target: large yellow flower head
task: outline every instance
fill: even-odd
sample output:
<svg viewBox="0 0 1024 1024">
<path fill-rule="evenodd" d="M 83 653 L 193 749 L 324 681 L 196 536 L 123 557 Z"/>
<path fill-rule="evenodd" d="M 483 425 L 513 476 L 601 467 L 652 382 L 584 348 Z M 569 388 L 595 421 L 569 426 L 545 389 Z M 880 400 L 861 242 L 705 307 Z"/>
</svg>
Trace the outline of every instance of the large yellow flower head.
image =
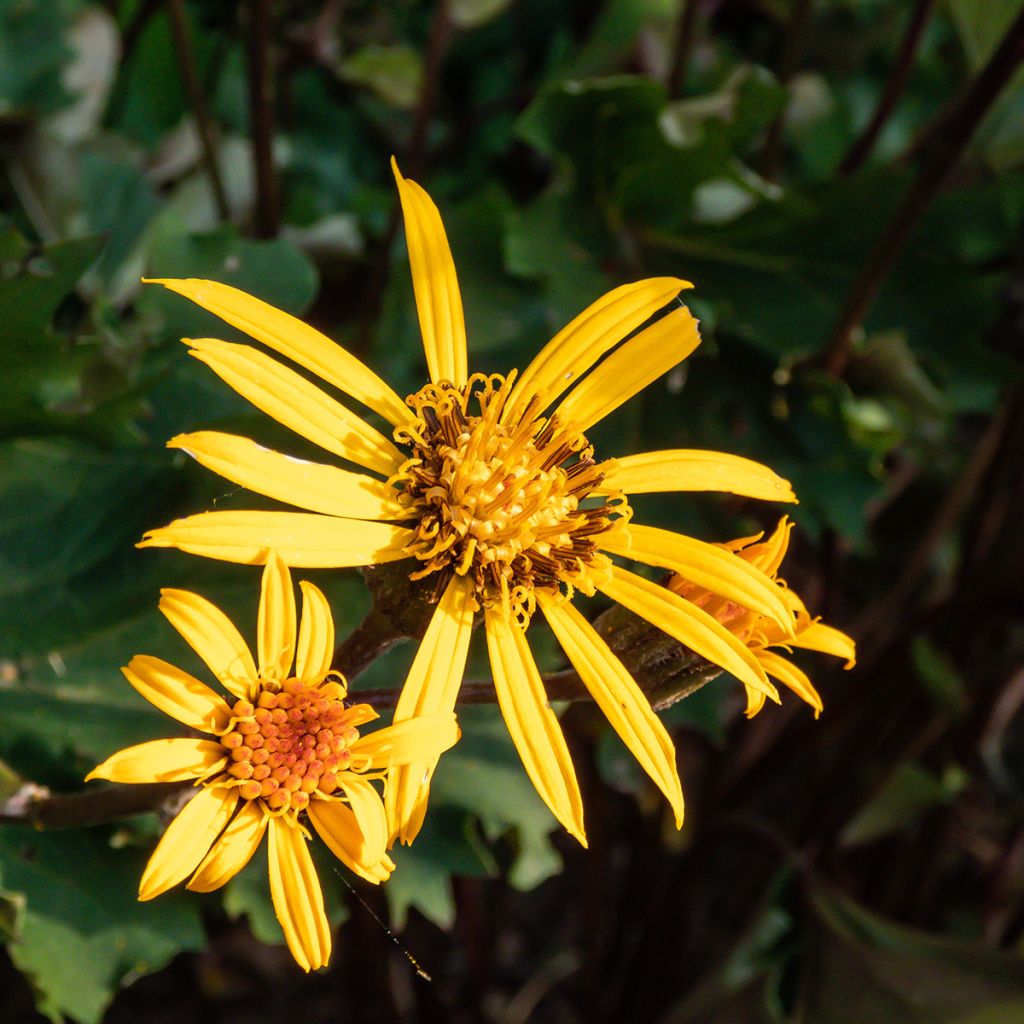
<svg viewBox="0 0 1024 1024">
<path fill-rule="evenodd" d="M 269 877 L 273 905 L 294 958 L 307 971 L 327 964 L 332 943 L 321 890 L 307 845 L 309 821 L 333 853 L 354 872 L 374 884 L 387 879 L 394 866 L 386 852 L 389 834 L 383 801 L 373 784 L 395 766 L 434 758 L 457 741 L 458 731 L 452 712 L 408 721 L 360 736 L 360 729 L 378 716 L 368 704 L 346 704 L 345 679 L 329 669 L 335 646 L 331 611 L 320 589 L 302 581 L 302 620 L 296 630 L 296 604 L 288 567 L 272 552 L 266 559 L 259 610 L 257 660 L 226 615 L 199 594 L 164 589 L 159 607 L 229 694 L 229 701 L 183 670 L 154 657 L 136 656 L 123 671 L 130 684 L 147 700 L 186 726 L 211 736 L 207 739 L 176 738 L 148 742 L 120 750 L 87 776 L 123 783 L 194 781 L 200 788 L 171 823 L 156 848 L 141 878 L 139 898 L 151 900 L 188 877 L 187 888 L 204 893 L 221 887 L 246 865 L 269 831 Z"/>
<path fill-rule="evenodd" d="M 614 289 L 557 333 L 520 375 L 469 375 L 462 306 L 454 265 L 439 213 L 425 191 L 395 170 L 405 221 L 414 288 L 430 381 L 405 402 L 363 363 L 313 328 L 229 286 L 202 280 L 160 281 L 378 414 L 393 427 L 390 440 L 294 369 L 250 346 L 206 339 L 188 341 L 192 354 L 263 411 L 330 454 L 367 472 L 289 458 L 236 436 L 211 431 L 180 436 L 170 442 L 231 481 L 304 511 L 217 511 L 191 516 L 146 534 L 144 545 L 173 547 L 210 557 L 257 564 L 271 547 L 294 566 L 356 566 L 408 559 L 410 579 L 432 579 L 437 605 L 396 708 L 396 721 L 451 710 L 456 702 L 475 616 L 482 615 L 498 701 L 528 774 L 557 819 L 583 843 L 585 832 L 578 784 L 557 718 L 550 707 L 524 632 L 538 608 L 598 705 L 682 819 L 683 803 L 671 740 L 624 666 L 570 600 L 576 594 L 606 594 L 773 700 L 779 698 L 756 656 L 721 623 L 691 602 L 615 563 L 614 558 L 630 558 L 670 570 L 789 629 L 791 616 L 780 589 L 764 573 L 720 546 L 632 522 L 629 495 L 646 492 L 717 490 L 760 499 L 795 501 L 788 483 L 757 462 L 717 452 L 672 450 L 601 460 L 585 435 L 596 423 L 691 353 L 700 341 L 695 319 L 677 298 L 690 284 L 673 278 L 648 279 Z M 422 822 L 434 760 L 392 771 L 386 802 L 392 839 L 412 841 Z"/>
<path fill-rule="evenodd" d="M 667 584 L 672 591 L 685 597 L 711 614 L 747 646 L 768 675 L 778 680 L 814 708 L 816 718 L 823 709 L 823 702 L 807 674 L 772 648 L 800 648 L 828 654 L 845 659 L 844 669 L 852 668 L 856 660 L 855 642 L 848 635 L 810 615 L 803 601 L 778 575 L 789 544 L 792 522 L 784 516 L 767 540 L 760 534 L 731 541 L 723 546 L 756 567 L 778 583 L 792 616 L 792 628 L 784 631 L 775 620 L 740 606 L 702 588 L 675 574 Z M 764 707 L 764 692 L 747 685 L 747 717 L 753 717 Z"/>
</svg>

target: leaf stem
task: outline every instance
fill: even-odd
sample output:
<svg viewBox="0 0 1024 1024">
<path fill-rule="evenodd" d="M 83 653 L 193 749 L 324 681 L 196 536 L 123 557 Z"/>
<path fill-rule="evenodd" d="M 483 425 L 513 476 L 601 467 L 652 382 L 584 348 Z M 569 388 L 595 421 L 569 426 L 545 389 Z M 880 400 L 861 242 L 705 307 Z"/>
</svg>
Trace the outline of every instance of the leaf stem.
<svg viewBox="0 0 1024 1024">
<path fill-rule="evenodd" d="M 683 0 L 676 31 L 670 65 L 666 83 L 668 98 L 672 100 L 677 99 L 682 95 L 685 76 L 689 66 L 695 35 L 696 16 L 699 0 Z"/>
</svg>

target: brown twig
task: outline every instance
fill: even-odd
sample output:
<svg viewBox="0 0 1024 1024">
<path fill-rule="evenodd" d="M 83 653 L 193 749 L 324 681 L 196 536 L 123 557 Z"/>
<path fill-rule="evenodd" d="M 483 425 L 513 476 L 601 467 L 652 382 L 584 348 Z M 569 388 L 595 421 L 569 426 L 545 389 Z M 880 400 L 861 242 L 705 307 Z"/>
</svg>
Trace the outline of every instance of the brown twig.
<svg viewBox="0 0 1024 1024">
<path fill-rule="evenodd" d="M 839 174 L 847 177 L 857 172 L 870 154 L 882 129 L 891 115 L 909 80 L 918 47 L 936 4 L 936 0 L 918 0 L 907 26 L 892 70 L 872 117 L 862 133 L 854 142 L 839 167 Z"/>
<path fill-rule="evenodd" d="M 27 784 L 22 791 L 0 804 L 0 825 L 7 824 L 27 825 L 40 830 L 85 827 L 114 821 L 153 810 L 174 794 L 192 785 L 192 782 L 125 785 L 113 785 L 100 789 L 70 794 L 51 794 L 45 788 Z"/>
<path fill-rule="evenodd" d="M 436 103 L 441 74 L 441 66 L 451 30 L 451 22 L 449 12 L 449 0 L 436 0 L 424 61 L 422 84 L 407 155 L 408 174 L 414 176 L 422 173 L 425 158 L 427 137 Z"/>
<path fill-rule="evenodd" d="M 794 75 L 803 49 L 804 41 L 813 6 L 813 0 L 793 0 L 790 17 L 786 27 L 777 78 L 781 85 L 787 85 Z M 786 111 L 782 111 L 771 124 L 766 134 L 761 163 L 762 174 L 768 181 L 773 181 L 778 177 L 782 156 L 782 139 Z"/>
<path fill-rule="evenodd" d="M 820 359 L 826 370 L 836 376 L 841 376 L 848 361 L 855 336 L 911 236 L 962 154 L 974 132 L 1011 76 L 1024 58 L 1024 11 L 1020 12 L 983 69 L 962 97 L 942 120 L 930 155 L 924 154 L 920 173 L 866 261 L 860 275 L 850 290 L 836 328 Z"/>
<path fill-rule="evenodd" d="M 680 12 L 666 84 L 669 100 L 677 99 L 682 95 L 686 72 L 689 66 L 695 34 L 696 17 L 699 0 L 684 0 Z"/>
<path fill-rule="evenodd" d="M 276 238 L 279 228 L 278 184 L 273 155 L 274 116 L 274 86 L 271 47 L 272 15 L 272 0 L 249 0 L 248 53 L 248 74 L 250 127 L 255 175 L 256 193 L 253 232 L 256 238 Z"/>
<path fill-rule="evenodd" d="M 230 220 L 230 211 L 224 186 L 219 169 L 213 124 L 198 77 L 185 13 L 184 0 L 167 0 L 167 8 L 181 80 L 193 112 L 201 144 L 204 163 L 219 216 L 224 221 Z"/>
</svg>

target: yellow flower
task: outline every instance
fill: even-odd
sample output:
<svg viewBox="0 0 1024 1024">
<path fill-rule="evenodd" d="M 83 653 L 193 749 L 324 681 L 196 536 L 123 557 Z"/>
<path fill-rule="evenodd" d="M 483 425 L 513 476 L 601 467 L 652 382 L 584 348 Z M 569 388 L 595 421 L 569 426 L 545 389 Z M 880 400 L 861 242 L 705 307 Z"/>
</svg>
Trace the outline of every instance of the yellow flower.
<svg viewBox="0 0 1024 1024">
<path fill-rule="evenodd" d="M 169 825 L 143 873 L 138 898 L 151 900 L 191 875 L 186 887 L 203 893 L 221 887 L 247 864 L 267 832 L 271 897 L 288 945 L 298 964 L 308 971 L 327 964 L 332 941 L 319 882 L 306 843 L 309 835 L 302 822 L 309 820 L 331 851 L 353 871 L 374 884 L 387 879 L 394 866 L 387 854 L 388 830 L 383 801 L 371 781 L 382 779 L 393 766 L 434 758 L 457 741 L 458 731 L 452 712 L 409 720 L 360 737 L 359 729 L 378 716 L 368 704 L 345 705 L 345 679 L 329 670 L 334 648 L 334 627 L 329 605 L 320 590 L 304 580 L 301 623 L 296 631 L 296 605 L 289 570 L 274 552 L 266 558 L 258 617 L 257 660 L 225 614 L 198 594 L 177 590 L 162 590 L 160 609 L 230 695 L 230 703 L 193 676 L 157 658 L 137 655 L 123 671 L 130 684 L 153 705 L 210 739 L 176 738 L 153 741 L 120 750 L 87 776 L 123 783 L 194 781 L 201 787 Z"/>
<path fill-rule="evenodd" d="M 440 215 L 425 191 L 394 168 L 405 221 L 414 289 L 430 381 L 405 401 L 365 365 L 312 327 L 232 287 L 199 279 L 161 282 L 377 413 L 394 429 L 390 440 L 297 372 L 251 346 L 206 339 L 188 341 L 192 353 L 263 412 L 362 472 L 290 458 L 237 436 L 209 431 L 180 436 L 169 443 L 241 486 L 306 511 L 217 511 L 186 517 L 147 534 L 141 546 L 168 546 L 219 559 L 256 564 L 271 546 L 294 566 L 355 566 L 410 559 L 410 579 L 432 579 L 437 605 L 397 705 L 395 720 L 452 710 L 461 684 L 475 614 L 482 613 L 498 701 L 525 768 L 555 817 L 585 843 L 580 794 L 567 747 L 523 632 L 538 607 L 597 704 L 669 801 L 680 824 L 684 806 L 671 740 L 624 666 L 570 600 L 574 593 L 604 593 L 776 701 L 779 695 L 746 645 L 699 607 L 612 562 L 612 555 L 660 566 L 788 626 L 791 616 L 778 588 L 762 572 L 718 546 L 660 529 L 632 524 L 628 495 L 647 492 L 716 490 L 767 500 L 795 501 L 788 483 L 759 463 L 715 451 L 669 450 L 599 461 L 585 435 L 596 423 L 691 353 L 700 342 L 695 319 L 677 298 L 689 283 L 669 277 L 645 280 L 613 289 L 561 330 L 520 375 L 469 375 L 460 288 Z M 422 822 L 434 760 L 392 770 L 386 799 L 392 840 L 412 841 Z"/>
<path fill-rule="evenodd" d="M 788 547 L 792 523 L 784 516 L 770 537 L 762 542 L 762 534 L 738 539 L 723 545 L 777 582 L 793 619 L 792 631 L 788 634 L 774 620 L 707 591 L 678 576 L 673 576 L 668 583 L 669 588 L 711 614 L 747 646 L 768 675 L 780 681 L 815 709 L 816 718 L 824 708 L 821 698 L 807 675 L 794 664 L 770 648 L 781 648 L 788 651 L 795 647 L 826 653 L 845 659 L 844 669 L 853 668 L 856 658 L 855 643 L 848 635 L 810 615 L 800 597 L 778 578 L 778 572 Z M 762 691 L 746 685 L 747 701 L 746 715 L 751 718 L 763 708 L 766 699 Z"/>
</svg>

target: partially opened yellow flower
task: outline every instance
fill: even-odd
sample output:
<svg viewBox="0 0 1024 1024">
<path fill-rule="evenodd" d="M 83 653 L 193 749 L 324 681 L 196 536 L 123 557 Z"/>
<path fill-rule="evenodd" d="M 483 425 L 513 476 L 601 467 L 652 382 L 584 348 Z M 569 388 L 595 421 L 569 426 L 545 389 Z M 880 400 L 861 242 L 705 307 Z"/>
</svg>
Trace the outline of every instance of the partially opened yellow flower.
<svg viewBox="0 0 1024 1024">
<path fill-rule="evenodd" d="M 822 699 L 805 672 L 771 648 L 801 648 L 829 654 L 845 659 L 844 669 L 853 668 L 856 658 L 855 643 L 851 637 L 811 616 L 800 597 L 778 578 L 778 573 L 788 548 L 792 522 L 783 517 L 770 537 L 762 541 L 763 534 L 738 539 L 723 545 L 777 582 L 792 616 L 793 623 L 791 632 L 784 631 L 775 620 L 709 592 L 678 576 L 672 576 L 668 585 L 671 590 L 693 602 L 714 617 L 747 646 L 768 675 L 780 681 L 815 709 L 815 718 L 823 709 Z M 765 699 L 763 691 L 746 684 L 747 716 L 752 717 L 764 707 Z"/>
<path fill-rule="evenodd" d="M 250 346 L 208 339 L 189 341 L 192 353 L 258 408 L 332 455 L 367 472 L 289 458 L 242 437 L 212 431 L 180 436 L 169 443 L 236 483 L 304 511 L 214 511 L 184 518 L 147 534 L 142 546 L 167 546 L 235 562 L 258 563 L 269 546 L 294 566 L 354 566 L 408 559 L 410 579 L 432 579 L 437 605 L 397 705 L 396 721 L 453 709 L 462 678 L 475 614 L 482 613 L 498 702 L 530 778 L 560 823 L 585 842 L 580 794 L 567 747 L 524 634 L 538 608 L 595 700 L 682 820 L 683 802 L 671 740 L 625 667 L 569 599 L 602 592 L 773 699 L 779 698 L 757 658 L 726 627 L 692 603 L 613 562 L 613 555 L 662 567 L 774 620 L 787 630 L 791 616 L 778 586 L 746 561 L 717 546 L 661 529 L 632 524 L 628 495 L 645 492 L 715 490 L 768 500 L 795 501 L 788 483 L 759 463 L 715 451 L 671 450 L 598 461 L 585 432 L 692 352 L 699 343 L 697 322 L 677 298 L 690 284 L 674 278 L 649 279 L 614 289 L 561 330 L 520 375 L 469 375 L 461 299 L 453 261 L 438 211 L 422 188 L 397 173 L 416 300 L 430 381 L 404 401 L 359 360 L 308 325 L 227 285 L 201 280 L 160 281 L 381 416 L 394 431 L 389 439 L 292 368 Z M 392 837 L 411 842 L 422 822 L 434 760 L 393 769 L 386 797 Z"/>
<path fill-rule="evenodd" d="M 319 883 L 307 845 L 309 820 L 331 851 L 354 872 L 374 884 L 387 879 L 394 866 L 386 852 L 389 835 L 383 801 L 373 784 L 395 766 L 436 758 L 459 738 L 452 712 L 409 720 L 360 736 L 360 728 L 379 716 L 366 704 L 346 705 L 345 679 L 329 670 L 334 650 L 334 627 L 329 605 L 319 588 L 302 581 L 302 622 L 296 630 L 296 603 L 288 568 L 275 553 L 266 559 L 258 617 L 257 660 L 225 614 L 197 593 L 164 589 L 159 607 L 229 694 L 228 702 L 193 676 L 158 658 L 137 655 L 123 671 L 130 684 L 156 707 L 209 738 L 173 738 L 142 743 L 113 754 L 86 777 L 127 783 L 194 781 L 200 788 L 170 824 L 153 853 L 140 882 L 139 899 L 150 900 L 189 877 L 187 888 L 204 893 L 221 887 L 246 865 L 268 832 L 269 876 L 273 905 L 294 959 L 307 971 L 327 964 L 332 942 Z"/>
</svg>

